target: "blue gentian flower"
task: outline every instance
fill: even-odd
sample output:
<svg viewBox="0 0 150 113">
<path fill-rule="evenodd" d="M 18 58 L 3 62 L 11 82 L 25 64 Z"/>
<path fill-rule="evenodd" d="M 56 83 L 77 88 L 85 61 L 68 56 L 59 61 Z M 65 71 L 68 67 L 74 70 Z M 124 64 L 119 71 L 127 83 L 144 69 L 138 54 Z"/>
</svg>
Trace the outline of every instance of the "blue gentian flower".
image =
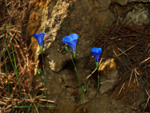
<svg viewBox="0 0 150 113">
<path fill-rule="evenodd" d="M 43 45 L 43 41 L 45 33 L 40 32 L 42 33 L 33 34 L 33 35 L 36 39 L 40 47 L 41 46 Z"/>
<path fill-rule="evenodd" d="M 62 42 L 69 45 L 74 52 L 76 50 L 76 46 L 77 42 L 79 36 L 75 33 L 72 33 L 71 35 L 63 37 Z"/>
<path fill-rule="evenodd" d="M 79 35 L 75 34 L 77 33 L 71 33 L 73 34 L 63 37 L 62 42 L 66 44 L 71 47 L 71 48 L 73 51 L 74 57 L 76 57 L 76 46 L 78 39 Z"/>
<path fill-rule="evenodd" d="M 90 50 L 91 52 L 94 56 L 96 62 L 96 66 L 98 69 L 99 66 L 99 62 L 98 64 L 100 57 L 100 56 L 102 53 L 102 48 L 98 48 L 94 47 Z"/>
<path fill-rule="evenodd" d="M 41 54 L 43 51 L 43 41 L 45 33 L 43 32 L 35 34 L 33 34 L 33 35 L 37 41 L 40 47 Z"/>
</svg>

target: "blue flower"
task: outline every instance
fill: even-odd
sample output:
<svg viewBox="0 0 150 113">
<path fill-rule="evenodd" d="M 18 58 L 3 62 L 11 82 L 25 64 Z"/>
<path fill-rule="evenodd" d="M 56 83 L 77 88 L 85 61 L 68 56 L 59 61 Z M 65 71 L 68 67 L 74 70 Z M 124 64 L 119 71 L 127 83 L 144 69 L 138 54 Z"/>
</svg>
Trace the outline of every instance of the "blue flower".
<svg viewBox="0 0 150 113">
<path fill-rule="evenodd" d="M 90 50 L 92 54 L 93 54 L 96 61 L 97 62 L 99 62 L 100 56 L 102 53 L 102 48 L 98 48 L 94 47 Z"/>
<path fill-rule="evenodd" d="M 76 46 L 78 39 L 79 35 L 75 34 L 77 33 L 71 33 L 73 34 L 63 37 L 62 42 L 70 46 L 73 51 L 76 51 Z"/>
<path fill-rule="evenodd" d="M 102 48 L 98 48 L 94 47 L 90 50 L 91 52 L 94 56 L 96 63 L 96 67 L 98 70 L 99 66 L 99 62 L 100 56 L 102 53 Z"/>
<path fill-rule="evenodd" d="M 41 46 L 43 45 L 43 41 L 45 33 L 40 32 L 42 33 L 33 34 L 33 35 L 36 39 L 40 47 Z"/>
<path fill-rule="evenodd" d="M 42 44 L 43 46 L 43 41 L 45 33 L 40 32 L 42 33 L 33 34 L 33 35 L 36 39 L 40 47 L 40 52 L 43 53 L 43 48 Z"/>
</svg>

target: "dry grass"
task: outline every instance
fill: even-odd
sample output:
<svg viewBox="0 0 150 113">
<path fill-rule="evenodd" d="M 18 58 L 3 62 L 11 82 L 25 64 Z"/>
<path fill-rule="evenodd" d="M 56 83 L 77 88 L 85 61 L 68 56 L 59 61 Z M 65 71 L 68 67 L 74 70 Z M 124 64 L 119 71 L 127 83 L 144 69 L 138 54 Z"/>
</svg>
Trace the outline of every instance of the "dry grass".
<svg viewBox="0 0 150 113">
<path fill-rule="evenodd" d="M 98 43 L 103 49 L 105 52 L 105 48 L 109 46 L 110 45 L 116 45 L 117 49 L 117 51 L 113 50 L 115 59 L 118 59 L 119 71 L 121 76 L 116 84 L 113 89 L 114 90 L 119 92 L 117 93 L 112 94 L 117 97 L 114 97 L 119 100 L 122 99 L 124 102 L 128 100 L 129 104 L 134 106 L 135 110 L 140 109 L 144 111 L 149 111 L 149 109 L 150 103 L 149 105 L 150 83 L 150 56 L 150 25 L 143 25 L 143 27 L 127 27 L 119 25 L 119 28 L 118 26 L 108 33 L 104 34 L 102 38 Z M 131 98 L 132 96 L 132 99 L 128 99 Z"/>
<path fill-rule="evenodd" d="M 17 113 L 22 112 L 24 109 L 26 113 L 28 109 L 31 112 L 39 112 L 38 109 L 41 105 L 46 105 L 46 97 L 45 97 L 43 92 L 44 92 L 43 84 L 41 82 L 38 86 L 34 86 L 33 81 L 33 73 L 35 65 L 35 63 L 33 59 L 33 55 L 31 49 L 30 39 L 27 37 L 26 30 L 29 18 L 30 11 L 33 5 L 32 1 L 28 0 L 24 1 L 20 0 L 2 0 L 4 1 L 0 1 L 1 13 L 0 11 L 1 16 L 0 23 L 0 44 L 1 42 L 0 49 L 0 101 L 0 112 L 12 112 L 12 105 L 15 106 L 20 106 L 20 108 L 18 107 L 14 108 L 14 112 Z M 13 58 L 13 50 L 16 59 L 17 68 L 19 81 L 20 82 L 21 94 L 22 100 L 20 100 L 19 90 L 18 85 L 19 84 L 12 64 L 7 50 L 5 45 L 3 39 L 5 40 L 13 63 L 15 62 Z M 35 106 L 30 108 L 33 108 L 31 109 L 27 107 L 23 109 L 22 110 L 23 106 Z M 6 72 L 5 61 L 7 66 L 7 70 Z M 11 43 L 12 41 L 13 49 L 11 48 Z M 49 100 L 49 102 L 55 103 L 54 102 Z M 8 83 L 9 85 L 10 88 L 8 88 Z M 7 80 L 7 76 L 8 74 L 8 78 Z"/>
</svg>

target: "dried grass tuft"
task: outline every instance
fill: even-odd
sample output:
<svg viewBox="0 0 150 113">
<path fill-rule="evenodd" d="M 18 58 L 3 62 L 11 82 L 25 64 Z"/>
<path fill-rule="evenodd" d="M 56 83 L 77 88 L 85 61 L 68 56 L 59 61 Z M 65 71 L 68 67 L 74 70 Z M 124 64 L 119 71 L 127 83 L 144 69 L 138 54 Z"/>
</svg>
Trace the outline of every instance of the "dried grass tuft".
<svg viewBox="0 0 150 113">
<path fill-rule="evenodd" d="M 14 111 L 15 113 L 19 113 L 23 111 L 23 109 L 26 113 L 29 109 L 30 112 L 34 112 L 36 111 L 38 113 L 38 109 L 40 105 L 44 106 L 45 105 L 46 107 L 46 101 L 45 103 L 46 97 L 44 96 L 43 85 L 42 83 L 38 84 L 40 85 L 34 86 L 33 80 L 34 78 L 33 74 L 35 65 L 35 63 L 33 59 L 33 55 L 31 49 L 30 39 L 27 37 L 26 33 L 26 29 L 28 22 L 29 18 L 29 14 L 31 9 L 32 2 L 29 0 L 24 1 L 20 0 L 3 0 L 0 4 L 1 9 L 0 14 L 1 14 L 0 25 L 0 44 L 1 42 L 0 49 L 0 101 L 0 112 L 7 112 L 9 113 L 13 111 L 12 106 L 14 107 Z M 12 42 L 13 48 L 15 55 L 18 73 L 19 82 L 20 82 L 22 100 L 20 100 L 19 90 L 18 85 L 18 83 L 15 72 L 12 65 L 7 50 L 6 52 L 6 47 L 4 43 L 3 38 L 5 39 L 10 55 L 14 63 L 11 45 L 11 41 Z M 7 73 L 5 69 L 5 60 L 7 65 L 8 73 L 8 81 L 7 79 Z M 53 103 L 55 103 L 54 102 L 50 100 L 47 102 Z M 10 91 L 8 87 L 8 82 L 10 82 L 9 83 Z"/>
<path fill-rule="evenodd" d="M 135 109 L 140 109 L 144 111 L 148 111 L 150 104 L 149 105 L 150 81 L 150 32 L 150 25 L 143 25 L 143 27 L 127 27 L 119 25 L 121 26 L 117 27 L 103 35 L 103 36 L 99 41 L 98 46 L 102 47 L 105 52 L 105 48 L 111 45 L 116 45 L 117 49 L 117 53 L 114 49 L 113 51 L 116 59 L 118 59 L 119 71 L 121 76 L 120 77 L 118 81 L 113 88 L 113 90 L 117 91 L 117 95 L 114 91 L 113 95 L 114 95 L 116 99 L 121 100 L 125 103 L 128 99 L 128 105 L 133 105 Z"/>
</svg>

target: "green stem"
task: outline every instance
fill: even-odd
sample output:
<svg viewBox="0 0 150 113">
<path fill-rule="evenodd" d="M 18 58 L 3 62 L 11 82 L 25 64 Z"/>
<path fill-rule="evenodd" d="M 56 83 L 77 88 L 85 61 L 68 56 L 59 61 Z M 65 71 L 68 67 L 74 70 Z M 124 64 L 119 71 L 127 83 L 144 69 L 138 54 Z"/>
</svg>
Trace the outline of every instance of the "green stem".
<svg viewBox="0 0 150 113">
<path fill-rule="evenodd" d="M 44 80 L 44 91 L 46 98 L 47 104 L 49 111 L 49 113 L 50 113 L 50 107 L 48 103 L 48 100 L 46 92 L 46 78 L 44 66 L 43 57 L 43 53 L 42 56 L 43 68 Z"/>
<path fill-rule="evenodd" d="M 33 98 L 33 100 L 34 100 L 38 92 L 36 92 Z M 27 111 L 27 113 L 29 113 L 31 108 L 30 106 Z M 30 103 L 30 105 L 31 107 L 33 103 Z"/>
<path fill-rule="evenodd" d="M 77 57 L 76 51 L 73 51 L 73 54 L 74 58 L 78 58 Z"/>
<path fill-rule="evenodd" d="M 13 47 L 12 42 L 10 37 L 11 46 L 13 55 L 14 63 L 14 68 L 16 76 L 18 82 L 19 92 L 21 103 L 22 103 L 21 90 L 20 83 L 18 75 L 17 66 L 15 56 Z"/>
<path fill-rule="evenodd" d="M 19 92 L 21 103 L 22 104 L 21 90 L 20 85 L 20 84 L 18 76 L 17 67 L 14 53 L 13 46 L 11 40 L 12 39 L 10 39 L 12 51 L 13 54 L 14 64 L 13 64 L 12 60 L 8 47 L 5 39 L 4 38 L 3 36 L 3 41 L 4 41 L 7 52 L 12 65 L 15 72 L 16 76 L 18 82 Z"/>
<path fill-rule="evenodd" d="M 39 46 L 40 48 L 41 55 L 43 52 L 43 46 Z"/>
<path fill-rule="evenodd" d="M 99 66 L 99 62 L 96 62 L 96 67 L 98 70 Z"/>
<path fill-rule="evenodd" d="M 12 60 L 10 53 L 8 49 L 7 43 L 6 42 L 3 36 L 3 39 L 7 52 L 11 63 L 13 67 L 14 68 L 15 68 L 13 63 Z"/>
<path fill-rule="evenodd" d="M 32 106 L 33 103 L 31 103 L 28 109 L 27 113 L 29 113 L 31 108 L 32 108 L 33 104 Z M 38 108 L 39 106 L 40 108 L 40 102 L 42 101 L 39 101 L 37 105 L 38 106 L 34 106 Z M 35 99 L 38 92 L 36 92 L 34 96 L 33 101 Z M 37 111 L 34 112 L 37 113 Z M 26 107 L 25 105 L 24 107 Z M 47 107 L 46 105 L 45 107 Z M 43 93 L 42 92 L 42 94 L 43 94 Z M 31 106 L 31 107 L 30 108 L 30 106 Z M 51 106 L 50 105 L 50 107 L 51 107 Z"/>
<path fill-rule="evenodd" d="M 86 111 L 86 106 L 83 100 L 83 95 L 81 86 L 78 72 L 74 61 L 72 57 L 72 55 L 70 55 L 70 57 L 74 66 L 75 71 L 78 79 L 78 83 L 80 88 L 80 90 L 82 101 L 84 112 L 85 113 Z"/>
<path fill-rule="evenodd" d="M 90 113 L 92 113 L 95 105 L 96 104 L 96 100 L 98 95 L 99 90 L 99 86 L 100 82 L 99 84 L 100 80 L 99 73 L 98 74 L 98 85 L 97 89 L 96 96 L 94 100 L 94 105 L 93 103 L 92 109 Z"/>
<path fill-rule="evenodd" d="M 67 46 L 65 46 L 65 50 L 66 50 L 68 54 L 69 52 L 69 50 Z"/>
<path fill-rule="evenodd" d="M 6 61 L 5 53 L 3 52 L 4 55 L 5 67 L 7 79 L 8 88 L 9 94 L 11 101 L 12 109 L 13 113 L 14 113 L 14 108 L 13 107 L 15 106 L 13 106 L 11 94 L 10 89 L 8 76 L 8 73 Z"/>
</svg>

